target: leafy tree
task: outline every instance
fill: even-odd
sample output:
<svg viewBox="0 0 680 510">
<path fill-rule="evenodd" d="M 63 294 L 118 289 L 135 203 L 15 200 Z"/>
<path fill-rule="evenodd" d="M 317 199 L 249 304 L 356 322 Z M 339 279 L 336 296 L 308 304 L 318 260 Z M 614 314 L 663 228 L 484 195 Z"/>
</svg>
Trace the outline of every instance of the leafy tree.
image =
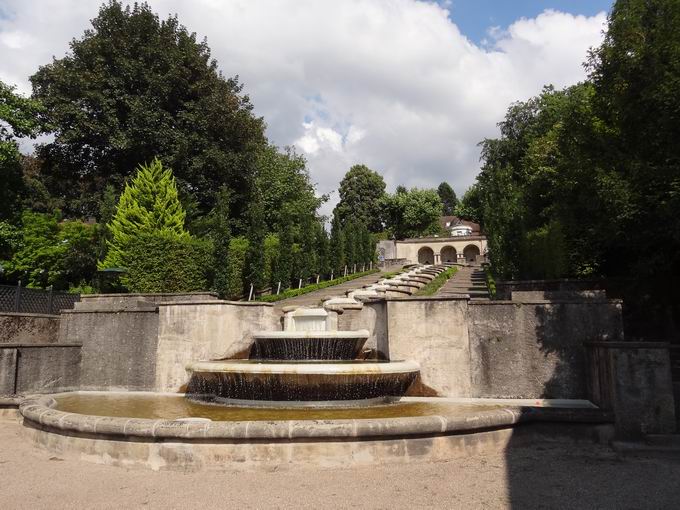
<svg viewBox="0 0 680 510">
<path fill-rule="evenodd" d="M 331 224 L 331 233 L 329 242 L 330 256 L 331 270 L 333 270 L 335 275 L 339 275 L 346 263 L 345 240 L 340 220 L 337 214 L 334 214 Z"/>
<path fill-rule="evenodd" d="M 454 214 L 457 206 L 458 206 L 458 200 L 454 191 L 450 185 L 446 182 L 442 182 L 438 187 L 437 191 L 443 206 L 443 214 L 449 216 Z"/>
<path fill-rule="evenodd" d="M 262 200 L 257 191 L 254 195 L 254 200 L 250 205 L 248 212 L 248 228 L 247 233 L 248 247 L 245 264 L 244 282 L 245 286 L 245 292 L 249 292 L 249 288 L 252 283 L 255 292 L 263 289 L 267 283 L 265 271 L 265 247 L 266 229 L 264 221 L 264 208 Z"/>
<path fill-rule="evenodd" d="M 194 196 L 200 210 L 206 214 L 213 206 L 220 186 L 227 185 L 232 191 L 230 210 L 233 217 L 241 218 L 248 204 L 251 183 L 255 169 L 255 150 L 265 142 L 263 121 L 253 116 L 251 103 L 236 78 L 225 79 L 219 71 L 206 42 L 201 42 L 172 16 L 162 21 L 146 3 L 124 7 L 120 1 L 112 0 L 102 6 L 90 29 L 70 43 L 70 53 L 42 67 L 31 78 L 35 98 L 41 100 L 45 107 L 43 117 L 54 126 L 54 140 L 40 147 L 38 153 L 45 163 L 46 183 L 53 194 L 67 198 L 67 213 L 94 215 L 106 183 L 121 189 L 132 168 L 157 156 L 173 168 L 181 189 Z"/>
<path fill-rule="evenodd" d="M 317 221 L 315 224 L 315 247 L 317 258 L 317 270 L 320 275 L 325 276 L 330 274 L 331 266 L 329 248 L 329 239 L 326 231 L 324 228 L 322 223 Z"/>
<path fill-rule="evenodd" d="M 460 218 L 479 223 L 482 221 L 482 208 L 480 188 L 476 182 L 466 190 L 463 196 L 456 206 L 453 214 Z"/>
<path fill-rule="evenodd" d="M 28 137 L 34 138 L 40 132 L 40 128 L 37 117 L 41 110 L 41 106 L 39 102 L 22 97 L 14 92 L 14 88 L 0 81 L 0 183 L 0 219 L 16 219 L 20 210 L 20 200 L 26 192 L 22 169 L 22 159 L 17 142 L 17 138 Z"/>
<path fill-rule="evenodd" d="M 281 281 L 281 291 L 290 287 L 293 262 L 292 258 L 293 246 L 292 235 L 289 227 L 283 226 L 279 234 L 279 251 L 275 267 L 272 271 L 272 288 Z"/>
<path fill-rule="evenodd" d="M 264 264 L 265 268 L 264 273 L 264 278 L 265 284 L 270 286 L 273 292 L 275 292 L 279 280 L 277 278 L 278 257 L 280 256 L 280 242 L 278 234 L 269 234 L 265 237 L 264 244 Z"/>
<path fill-rule="evenodd" d="M 77 221 L 59 222 L 59 217 L 54 215 L 24 211 L 21 218 L 21 230 L 15 232 L 11 240 L 13 253 L 10 259 L 3 264 L 3 269 L 11 281 L 21 280 L 24 284 L 33 287 L 46 287 L 52 285 L 55 289 L 62 290 L 81 283 L 91 281 L 96 269 L 96 249 L 93 226 Z"/>
<path fill-rule="evenodd" d="M 167 237 L 183 238 L 190 237 L 184 227 L 185 213 L 179 201 L 175 181 L 170 169 L 164 169 L 162 163 L 155 158 L 149 165 L 139 164 L 137 175 L 127 184 L 120 198 L 115 215 L 108 225 L 111 232 L 111 239 L 108 252 L 104 260 L 100 265 L 101 268 L 125 267 L 125 251 L 134 243 L 136 238 L 145 233 L 160 233 Z"/>
<path fill-rule="evenodd" d="M 211 213 L 209 236 L 212 241 L 213 249 L 214 271 L 214 277 L 213 286 L 221 297 L 227 297 L 230 291 L 229 252 L 231 237 L 231 232 L 229 222 L 229 198 L 230 194 L 227 188 L 223 187 L 220 191 L 216 199 L 216 203 Z"/>
<path fill-rule="evenodd" d="M 268 145 L 259 149 L 257 157 L 257 174 L 258 188 L 263 200 L 265 214 L 264 219 L 268 229 L 273 232 L 278 232 L 284 224 L 299 225 L 316 218 L 316 211 L 321 204 L 327 200 L 326 196 L 316 197 L 314 187 L 311 182 L 304 157 L 297 154 L 292 149 L 288 148 L 283 152 L 279 152 L 275 147 Z"/>
<path fill-rule="evenodd" d="M 392 232 L 393 236 L 399 239 L 436 234 L 440 232 L 440 220 L 442 213 L 442 205 L 437 191 L 412 188 L 411 190 L 385 197 L 381 202 L 386 219 L 386 226 Z"/>
<path fill-rule="evenodd" d="M 228 269 L 227 280 L 227 284 L 224 293 L 229 299 L 239 299 L 243 296 L 244 284 L 244 275 L 246 260 L 248 249 L 248 240 L 243 237 L 232 237 L 229 246 L 227 271 Z"/>
<path fill-rule="evenodd" d="M 353 165 L 345 175 L 340 184 L 339 191 L 340 200 L 336 206 L 335 210 L 343 226 L 351 220 L 365 223 L 371 232 L 382 232 L 381 213 L 379 202 L 385 193 L 385 183 L 382 177 L 376 172 L 363 165 Z"/>
</svg>

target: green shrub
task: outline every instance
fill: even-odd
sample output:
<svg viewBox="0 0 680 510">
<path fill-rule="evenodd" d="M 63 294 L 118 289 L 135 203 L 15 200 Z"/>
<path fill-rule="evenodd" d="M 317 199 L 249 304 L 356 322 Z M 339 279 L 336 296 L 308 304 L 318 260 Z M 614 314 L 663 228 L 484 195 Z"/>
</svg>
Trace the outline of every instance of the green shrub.
<svg viewBox="0 0 680 510">
<path fill-rule="evenodd" d="M 121 281 L 130 292 L 148 293 L 201 291 L 207 289 L 207 270 L 212 266 L 212 247 L 209 242 L 159 233 L 138 235 L 124 250 L 125 257 L 122 261 L 127 271 L 121 277 Z"/>
<path fill-rule="evenodd" d="M 448 280 L 456 274 L 458 268 L 454 266 L 449 268 L 443 272 L 438 275 L 415 294 L 418 296 L 431 296 L 435 294 Z"/>
</svg>

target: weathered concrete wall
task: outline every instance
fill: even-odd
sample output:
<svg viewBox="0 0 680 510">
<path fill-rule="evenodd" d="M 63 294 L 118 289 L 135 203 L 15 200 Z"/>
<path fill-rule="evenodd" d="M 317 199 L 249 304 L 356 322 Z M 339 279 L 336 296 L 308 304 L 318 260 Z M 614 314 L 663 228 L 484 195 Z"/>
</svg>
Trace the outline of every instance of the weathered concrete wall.
<svg viewBox="0 0 680 510">
<path fill-rule="evenodd" d="M 80 345 L 37 345 L 5 344 L 0 350 L 0 394 L 9 395 L 65 391 L 77 390 L 79 383 L 80 359 Z"/>
<path fill-rule="evenodd" d="M 374 350 L 378 359 L 388 359 L 387 325 L 386 318 L 386 303 L 383 299 L 375 301 L 367 301 L 361 309 L 349 309 L 338 315 L 338 330 L 359 330 L 364 329 L 369 331 L 369 337 L 364 348 Z"/>
<path fill-rule="evenodd" d="M 676 431 L 675 405 L 669 351 L 669 344 L 657 342 L 595 342 L 589 344 L 591 365 L 590 383 L 590 399 L 605 409 L 613 411 L 615 415 L 617 436 L 624 438 L 638 438 L 646 434 L 670 434 Z"/>
<path fill-rule="evenodd" d="M 271 304 L 221 301 L 207 301 L 194 303 L 164 303 L 159 305 L 158 348 L 155 364 L 155 389 L 161 391 L 180 391 L 188 381 L 188 374 L 185 368 L 190 361 L 233 358 L 248 358 L 254 331 L 281 330 L 280 317 Z"/>
<path fill-rule="evenodd" d="M 421 365 L 421 375 L 419 383 L 412 388 L 414 393 L 455 397 L 470 397 L 470 357 L 467 316 L 468 300 L 464 298 L 411 298 L 394 298 L 386 300 L 387 310 L 387 329 L 389 337 L 388 355 L 391 360 L 415 360 Z"/>
<path fill-rule="evenodd" d="M 154 389 L 155 381 L 156 351 L 158 340 L 158 313 L 156 309 L 131 311 L 110 309 L 106 311 L 64 311 L 61 318 L 60 341 L 66 343 L 82 343 L 81 375 L 81 388 L 85 390 L 106 390 L 110 389 L 149 390 Z"/>
<path fill-rule="evenodd" d="M 47 344 L 56 343 L 58 339 L 59 320 L 59 316 L 53 315 L 2 312 L 0 315 L 0 345 L 8 343 L 21 344 Z"/>
<path fill-rule="evenodd" d="M 163 302 L 202 302 L 210 300 L 217 300 L 217 294 L 209 292 L 196 292 L 194 293 L 178 293 L 124 294 L 102 294 L 82 295 L 80 302 L 76 303 L 75 310 L 82 311 L 124 310 L 128 309 L 153 308 L 158 304 Z"/>
<path fill-rule="evenodd" d="M 507 301 L 473 301 L 469 302 L 471 397 L 506 398 L 587 398 L 586 376 L 587 372 L 584 342 L 599 340 L 622 340 L 623 334 L 620 301 L 539 301 L 529 302 Z"/>
<path fill-rule="evenodd" d="M 496 281 L 496 299 L 507 300 L 512 299 L 513 292 L 572 292 L 577 293 L 581 291 L 596 290 L 604 290 L 604 281 L 599 279 L 592 279 L 588 280 L 582 279 L 552 279 L 548 280 L 531 280 L 509 281 Z"/>
</svg>

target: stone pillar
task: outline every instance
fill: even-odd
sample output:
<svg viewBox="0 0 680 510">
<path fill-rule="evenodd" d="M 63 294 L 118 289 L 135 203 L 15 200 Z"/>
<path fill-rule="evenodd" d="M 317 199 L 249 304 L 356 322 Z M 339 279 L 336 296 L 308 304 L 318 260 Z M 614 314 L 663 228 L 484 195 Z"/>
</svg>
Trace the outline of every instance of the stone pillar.
<svg viewBox="0 0 680 510">
<path fill-rule="evenodd" d="M 647 434 L 670 434 L 675 432 L 676 428 L 674 401 L 669 352 L 669 344 L 661 342 L 591 342 L 587 344 L 590 364 L 589 390 L 591 400 L 600 407 L 614 412 L 617 436 L 623 439 L 635 439 Z"/>
</svg>

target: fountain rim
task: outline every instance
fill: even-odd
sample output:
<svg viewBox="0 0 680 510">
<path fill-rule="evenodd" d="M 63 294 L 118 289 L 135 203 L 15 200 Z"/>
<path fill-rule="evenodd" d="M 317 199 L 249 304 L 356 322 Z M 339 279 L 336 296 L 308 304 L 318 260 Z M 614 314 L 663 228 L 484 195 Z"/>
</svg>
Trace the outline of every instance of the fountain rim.
<svg viewBox="0 0 680 510">
<path fill-rule="evenodd" d="M 471 415 L 459 415 L 442 413 L 423 416 L 359 419 L 243 421 L 195 421 L 182 419 L 154 419 L 90 415 L 61 411 L 55 408 L 58 403 L 54 397 L 76 393 L 131 393 L 127 392 L 109 392 L 77 391 L 49 395 L 29 396 L 20 403 L 19 410 L 24 419 L 24 423 L 65 435 L 82 435 L 93 437 L 146 438 L 150 440 L 179 440 L 186 442 L 212 440 L 245 441 L 265 439 L 288 442 L 298 440 L 329 440 L 359 438 L 380 438 L 436 435 L 468 432 L 476 430 L 510 426 L 535 418 L 535 413 L 526 413 L 522 407 L 510 406 L 493 409 L 483 409 Z M 150 394 L 154 392 L 133 392 Z"/>
<path fill-rule="evenodd" d="M 362 360 L 358 363 L 352 363 L 351 360 L 338 363 L 324 360 L 320 363 L 272 362 L 253 360 L 228 360 L 224 361 L 201 361 L 189 363 L 185 369 L 195 373 L 236 373 L 259 374 L 327 375 L 363 375 L 398 374 L 418 372 L 421 366 L 416 362 L 410 360 L 404 361 L 377 361 L 373 362 Z"/>
<path fill-rule="evenodd" d="M 369 330 L 343 331 L 313 330 L 297 331 L 286 330 L 282 331 L 263 331 L 252 333 L 252 338 L 256 340 L 261 339 L 283 340 L 288 339 L 368 339 L 370 335 Z"/>
</svg>

